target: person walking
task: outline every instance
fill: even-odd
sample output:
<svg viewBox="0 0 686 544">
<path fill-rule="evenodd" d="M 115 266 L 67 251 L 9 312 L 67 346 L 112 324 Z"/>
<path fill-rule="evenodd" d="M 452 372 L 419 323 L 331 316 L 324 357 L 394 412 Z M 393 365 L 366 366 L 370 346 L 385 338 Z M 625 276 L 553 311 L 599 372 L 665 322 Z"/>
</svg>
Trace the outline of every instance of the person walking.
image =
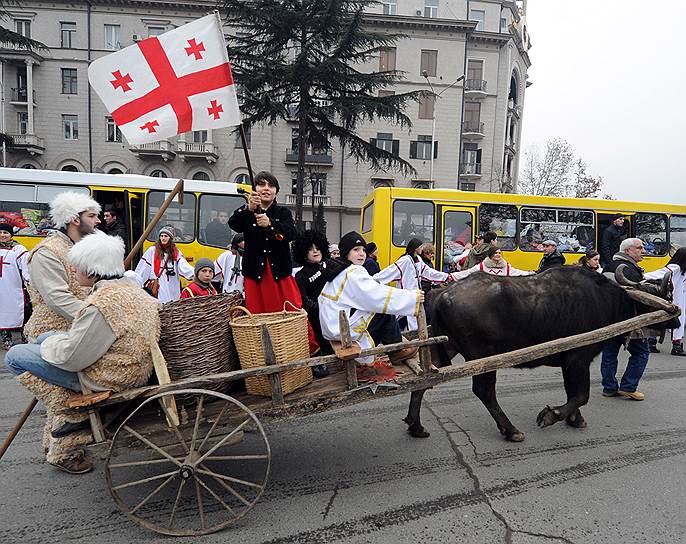
<svg viewBox="0 0 686 544">
<path fill-rule="evenodd" d="M 543 251 L 543 256 L 539 264 L 539 266 L 536 272 L 540 273 L 548 269 L 562 266 L 565 264 L 566 260 L 564 256 L 557 248 L 557 242 L 551 239 L 543 241 L 542 245 Z"/>
<path fill-rule="evenodd" d="M 215 260 L 216 281 L 222 280 L 222 293 L 228 293 L 236 291 L 244 294 L 244 281 L 242 273 L 242 261 L 245 247 L 245 243 L 243 234 L 239 233 L 233 236 L 230 250 L 223 253 Z"/>
<path fill-rule="evenodd" d="M 638 390 L 638 385 L 648 363 L 650 352 L 647 339 L 643 338 L 638 330 L 637 337 L 630 337 L 627 347 L 630 356 L 628 360 L 626 369 L 619 383 L 616 378 L 619 351 L 624 343 L 624 337 L 617 337 L 606 341 L 602 351 L 601 366 L 600 366 L 603 390 L 602 394 L 606 397 L 623 396 L 640 402 L 645 399 L 645 394 Z M 639 282 L 644 280 L 643 269 L 637 264 L 643 260 L 645 251 L 642 240 L 637 238 L 627 238 L 621 242 L 619 252 L 614 255 L 609 266 L 605 268 L 605 274 L 614 273 L 619 264 L 627 265 L 623 271 L 625 278 L 633 282 Z"/>
<path fill-rule="evenodd" d="M 12 331 L 19 331 L 23 335 L 22 329 L 25 318 L 25 308 L 28 302 L 25 285 L 29 282 L 30 278 L 27 261 L 28 253 L 25 247 L 13 240 L 14 227 L 7 223 L 0 223 L 0 335 L 4 349 L 8 349 L 13 345 L 12 336 Z"/>
<path fill-rule="evenodd" d="M 612 218 L 612 222 L 603 232 L 600 239 L 600 266 L 604 269 L 608 268 L 612 262 L 613 257 L 620 251 L 620 245 L 625 236 L 624 230 L 625 218 L 622 214 L 615 214 Z"/>
</svg>

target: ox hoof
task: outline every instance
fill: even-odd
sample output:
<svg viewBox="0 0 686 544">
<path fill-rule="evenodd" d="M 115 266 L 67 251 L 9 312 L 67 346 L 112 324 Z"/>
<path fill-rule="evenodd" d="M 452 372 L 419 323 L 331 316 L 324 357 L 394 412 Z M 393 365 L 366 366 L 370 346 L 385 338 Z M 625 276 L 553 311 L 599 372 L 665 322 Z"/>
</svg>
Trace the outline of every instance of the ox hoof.
<svg viewBox="0 0 686 544">
<path fill-rule="evenodd" d="M 587 424 L 585 420 L 581 415 L 579 411 L 578 413 L 568 416 L 564 421 L 570 426 L 576 428 L 582 429 L 587 427 Z"/>
<path fill-rule="evenodd" d="M 417 438 L 426 438 L 430 436 L 430 433 L 424 429 L 423 425 L 413 424 L 408 427 L 408 432 L 412 437 Z"/>
<path fill-rule="evenodd" d="M 520 442 L 524 441 L 525 437 L 524 433 L 523 433 L 519 431 L 515 431 L 515 432 L 508 434 L 505 435 L 507 440 L 511 442 Z"/>
<path fill-rule="evenodd" d="M 562 419 L 562 417 L 559 410 L 551 408 L 550 406 L 546 406 L 538 415 L 536 420 L 539 427 L 546 427 L 554 424 Z"/>
</svg>

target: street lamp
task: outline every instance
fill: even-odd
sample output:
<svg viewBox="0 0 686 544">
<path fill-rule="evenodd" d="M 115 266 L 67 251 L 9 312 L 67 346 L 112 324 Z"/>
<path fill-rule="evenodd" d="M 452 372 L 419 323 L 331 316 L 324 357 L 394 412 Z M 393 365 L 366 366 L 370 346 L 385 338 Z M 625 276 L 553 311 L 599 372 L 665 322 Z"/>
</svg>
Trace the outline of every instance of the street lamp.
<svg viewBox="0 0 686 544">
<path fill-rule="evenodd" d="M 434 98 L 434 103 L 432 113 L 432 126 L 431 139 L 430 162 L 430 180 L 433 187 L 434 156 L 434 146 L 436 122 L 436 117 L 435 113 L 436 107 L 436 101 Z M 440 93 L 436 93 L 434 88 L 429 78 L 428 70 L 423 70 L 421 74 L 426 80 L 436 99 L 441 97 L 443 93 L 461 81 L 465 79 L 465 75 L 464 74 L 460 76 L 448 86 L 443 89 Z"/>
</svg>

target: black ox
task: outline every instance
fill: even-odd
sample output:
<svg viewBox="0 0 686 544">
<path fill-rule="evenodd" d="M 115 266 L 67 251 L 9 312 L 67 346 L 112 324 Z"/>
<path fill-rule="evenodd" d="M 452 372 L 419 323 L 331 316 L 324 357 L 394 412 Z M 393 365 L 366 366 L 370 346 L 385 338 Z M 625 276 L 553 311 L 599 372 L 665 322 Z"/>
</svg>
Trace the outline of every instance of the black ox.
<svg viewBox="0 0 686 544">
<path fill-rule="evenodd" d="M 623 288 L 601 274 L 586 271 L 580 267 L 569 266 L 549 270 L 536 276 L 516 277 L 499 277 L 483 273 L 478 273 L 430 293 L 433 336 L 446 335 L 449 342 L 431 348 L 435 366 L 447 366 L 455 355 L 460 354 L 468 361 L 531 346 L 545 342 L 594 330 L 655 310 L 631 298 Z M 590 363 L 603 347 L 601 342 L 518 365 L 522 367 L 531 368 L 543 365 L 561 368 L 568 402 L 560 406 L 546 407 L 538 414 L 537 423 L 543 427 L 565 420 L 570 426 L 581 428 L 587 426 L 579 408 L 588 402 L 590 383 Z M 495 388 L 497 372 L 493 371 L 473 377 L 472 390 L 485 406 L 495 421 L 500 432 L 510 441 L 522 441 L 525 435 L 513 425 L 498 403 Z M 428 437 L 420 422 L 420 409 L 424 390 L 413 391 L 407 416 L 408 432 L 415 437 Z M 661 328 L 678 327 L 678 318 L 654 326 Z"/>
</svg>

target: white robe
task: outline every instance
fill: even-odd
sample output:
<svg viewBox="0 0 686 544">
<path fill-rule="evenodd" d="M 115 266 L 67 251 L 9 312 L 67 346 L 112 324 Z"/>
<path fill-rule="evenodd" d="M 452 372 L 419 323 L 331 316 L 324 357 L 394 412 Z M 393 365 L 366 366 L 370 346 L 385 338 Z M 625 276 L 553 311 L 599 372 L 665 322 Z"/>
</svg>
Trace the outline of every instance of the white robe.
<svg viewBox="0 0 686 544">
<path fill-rule="evenodd" d="M 501 276 L 525 276 L 532 275 L 532 272 L 520 270 L 513 267 L 507 262 L 504 267 L 489 266 L 488 259 L 464 271 L 457 272 L 453 274 L 456 279 L 462 279 L 473 273 L 481 271 L 492 275 Z"/>
<path fill-rule="evenodd" d="M 238 291 L 244 294 L 244 279 L 241 270 L 233 271 L 234 264 L 237 256 L 231 251 L 226 251 L 219 256 L 215 262 L 215 279 L 219 281 L 220 277 L 222 281 L 222 292 L 227 293 Z"/>
<path fill-rule="evenodd" d="M 24 293 L 22 289 L 22 278 L 27 284 L 30 279 L 28 268 L 28 252 L 22 245 L 17 244 L 10 248 L 0 248 L 0 329 L 17 329 L 23 327 L 24 315 Z"/>
<path fill-rule="evenodd" d="M 673 340 L 683 340 L 686 320 L 686 277 L 680 267 L 675 264 L 669 264 L 662 268 L 653 272 L 645 273 L 644 278 L 648 280 L 654 280 L 661 279 L 666 274 L 668 270 L 672 270 L 672 277 L 671 281 L 673 290 L 673 303 L 681 309 L 681 314 L 679 318 L 680 326 L 678 329 L 674 329 L 672 335 Z"/>
<path fill-rule="evenodd" d="M 401 257 L 395 262 L 383 269 L 372 277 L 373 279 L 382 284 L 386 284 L 396 281 L 400 289 L 413 290 L 419 289 L 421 280 L 437 283 L 452 281 L 451 274 L 439 271 L 429 266 L 420 259 L 415 263 L 411 256 L 406 254 Z M 418 330 L 417 318 L 411 315 L 407 320 L 407 329 L 410 331 Z"/>
<path fill-rule="evenodd" d="M 157 279 L 159 280 L 158 300 L 162 303 L 179 300 L 181 291 L 180 286 L 180 275 L 189 280 L 193 279 L 194 274 L 194 270 L 186 260 L 180 250 L 174 263 L 175 276 L 169 276 L 163 271 L 166 255 L 163 259 L 161 269 L 162 271 L 158 279 L 155 273 L 153 264 L 154 258 L 155 246 L 151 246 L 144 254 L 137 266 L 135 270 L 140 286 L 144 286 L 147 281 Z"/>
<path fill-rule="evenodd" d="M 325 339 L 340 341 L 339 311 L 344 310 L 350 324 L 352 340 L 356 342 L 364 349 L 374 348 L 374 343 L 367 329 L 369 324 L 375 313 L 381 313 L 405 316 L 416 316 L 419 310 L 421 290 L 410 291 L 403 289 L 397 289 L 377 283 L 362 266 L 352 265 L 336 276 L 333 281 L 327 282 L 318 298 L 320 321 L 323 335 Z M 369 364 L 374 362 L 374 356 L 357 358 L 358 363 Z M 350 315 L 351 309 L 355 309 L 354 314 Z"/>
</svg>

